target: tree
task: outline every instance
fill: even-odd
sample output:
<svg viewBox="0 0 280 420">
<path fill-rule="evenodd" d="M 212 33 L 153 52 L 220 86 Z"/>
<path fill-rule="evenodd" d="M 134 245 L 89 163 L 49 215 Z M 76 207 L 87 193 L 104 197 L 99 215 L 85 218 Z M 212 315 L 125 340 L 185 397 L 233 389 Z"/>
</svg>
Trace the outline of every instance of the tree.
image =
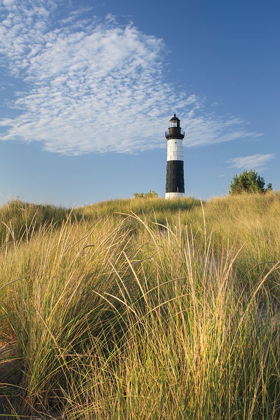
<svg viewBox="0 0 280 420">
<path fill-rule="evenodd" d="M 231 194 L 239 194 L 244 192 L 253 193 L 264 193 L 272 190 L 272 185 L 270 182 L 265 189 L 265 182 L 264 178 L 260 177 L 254 169 L 249 171 L 245 170 L 240 174 L 234 176 L 231 182 L 230 187 L 231 188 L 229 192 Z"/>
<path fill-rule="evenodd" d="M 272 183 L 268 183 L 266 190 L 266 192 L 272 191 L 273 190 L 272 185 Z"/>
</svg>

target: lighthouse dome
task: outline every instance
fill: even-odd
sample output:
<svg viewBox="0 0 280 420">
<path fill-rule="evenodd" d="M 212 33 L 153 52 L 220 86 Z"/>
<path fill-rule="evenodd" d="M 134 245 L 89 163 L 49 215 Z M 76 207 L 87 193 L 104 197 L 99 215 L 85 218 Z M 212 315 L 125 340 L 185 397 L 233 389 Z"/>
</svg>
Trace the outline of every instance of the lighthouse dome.
<svg viewBox="0 0 280 420">
<path fill-rule="evenodd" d="M 170 120 L 170 121 L 174 121 L 172 120 L 177 121 L 175 120 L 180 121 L 176 116 L 176 114 L 174 114 L 174 115 Z"/>
</svg>

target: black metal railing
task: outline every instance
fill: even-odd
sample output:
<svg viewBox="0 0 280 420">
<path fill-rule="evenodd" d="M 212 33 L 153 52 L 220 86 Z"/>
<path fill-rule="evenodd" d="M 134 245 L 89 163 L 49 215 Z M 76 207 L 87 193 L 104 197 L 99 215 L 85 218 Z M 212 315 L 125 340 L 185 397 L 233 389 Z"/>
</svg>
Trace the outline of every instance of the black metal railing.
<svg viewBox="0 0 280 420">
<path fill-rule="evenodd" d="M 175 128 L 171 128 L 165 132 L 165 136 L 167 137 L 168 136 L 176 136 L 176 135 L 180 137 L 180 136 L 184 137 L 185 135 L 185 131 L 181 129 Z"/>
</svg>

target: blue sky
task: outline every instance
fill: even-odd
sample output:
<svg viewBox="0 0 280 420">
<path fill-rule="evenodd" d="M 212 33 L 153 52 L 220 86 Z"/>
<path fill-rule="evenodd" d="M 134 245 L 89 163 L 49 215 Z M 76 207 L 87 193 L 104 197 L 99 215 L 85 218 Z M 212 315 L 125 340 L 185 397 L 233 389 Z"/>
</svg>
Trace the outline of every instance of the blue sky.
<svg viewBox="0 0 280 420">
<path fill-rule="evenodd" d="M 184 141 L 186 194 L 207 199 L 214 195 L 226 195 L 233 175 L 247 169 L 256 169 L 275 189 L 279 189 L 279 76 L 280 72 L 279 43 L 280 2 L 276 1 L 262 1 L 186 0 L 170 2 L 163 0 L 143 1 L 115 0 L 103 1 L 75 0 L 0 0 L 0 93 L 0 187 L 1 201 L 18 195 L 22 200 L 67 205 L 81 205 L 121 197 L 131 197 L 133 193 L 154 190 L 164 197 L 166 162 L 166 142 L 164 134 L 173 113 L 177 114 L 186 133 Z"/>
</svg>

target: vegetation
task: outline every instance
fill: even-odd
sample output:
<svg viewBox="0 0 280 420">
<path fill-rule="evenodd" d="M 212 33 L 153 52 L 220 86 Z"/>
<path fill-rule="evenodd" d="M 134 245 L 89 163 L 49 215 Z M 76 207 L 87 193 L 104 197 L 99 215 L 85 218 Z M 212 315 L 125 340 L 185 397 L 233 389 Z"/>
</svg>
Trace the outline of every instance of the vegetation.
<svg viewBox="0 0 280 420">
<path fill-rule="evenodd" d="M 135 193 L 132 195 L 136 198 L 158 198 L 158 193 L 154 191 L 151 191 L 151 190 L 147 193 Z"/>
<path fill-rule="evenodd" d="M 230 194 L 238 194 L 246 192 L 251 193 L 262 193 L 272 191 L 272 185 L 270 182 L 265 190 L 265 183 L 264 178 L 260 177 L 255 170 L 249 170 L 251 171 L 244 170 L 242 173 L 233 177 L 233 180 L 230 185 Z"/>
<path fill-rule="evenodd" d="M 21 202 L 19 199 L 14 199 L 0 207 L 0 243 L 7 243 L 19 240 L 29 236 L 43 226 L 51 223 L 54 225 L 59 226 L 70 217 L 73 220 L 82 218 L 82 214 L 78 211 L 74 212 L 68 209 L 51 205 L 39 205 Z"/>
<path fill-rule="evenodd" d="M 205 203 L 190 198 L 174 200 L 150 199 L 115 200 L 67 212 L 52 208 L 51 221 L 34 217 L 26 233 L 26 217 L 22 218 L 22 228 L 17 228 L 18 235 L 12 233 L 12 225 L 8 225 L 9 241 L 3 236 L 0 264 L 0 358 L 0 416 L 29 416 L 71 419 L 278 419 L 280 415 L 280 393 L 279 274 L 280 196 L 276 193 L 216 197 Z M 4 212 L 10 211 L 8 203 Z"/>
</svg>

